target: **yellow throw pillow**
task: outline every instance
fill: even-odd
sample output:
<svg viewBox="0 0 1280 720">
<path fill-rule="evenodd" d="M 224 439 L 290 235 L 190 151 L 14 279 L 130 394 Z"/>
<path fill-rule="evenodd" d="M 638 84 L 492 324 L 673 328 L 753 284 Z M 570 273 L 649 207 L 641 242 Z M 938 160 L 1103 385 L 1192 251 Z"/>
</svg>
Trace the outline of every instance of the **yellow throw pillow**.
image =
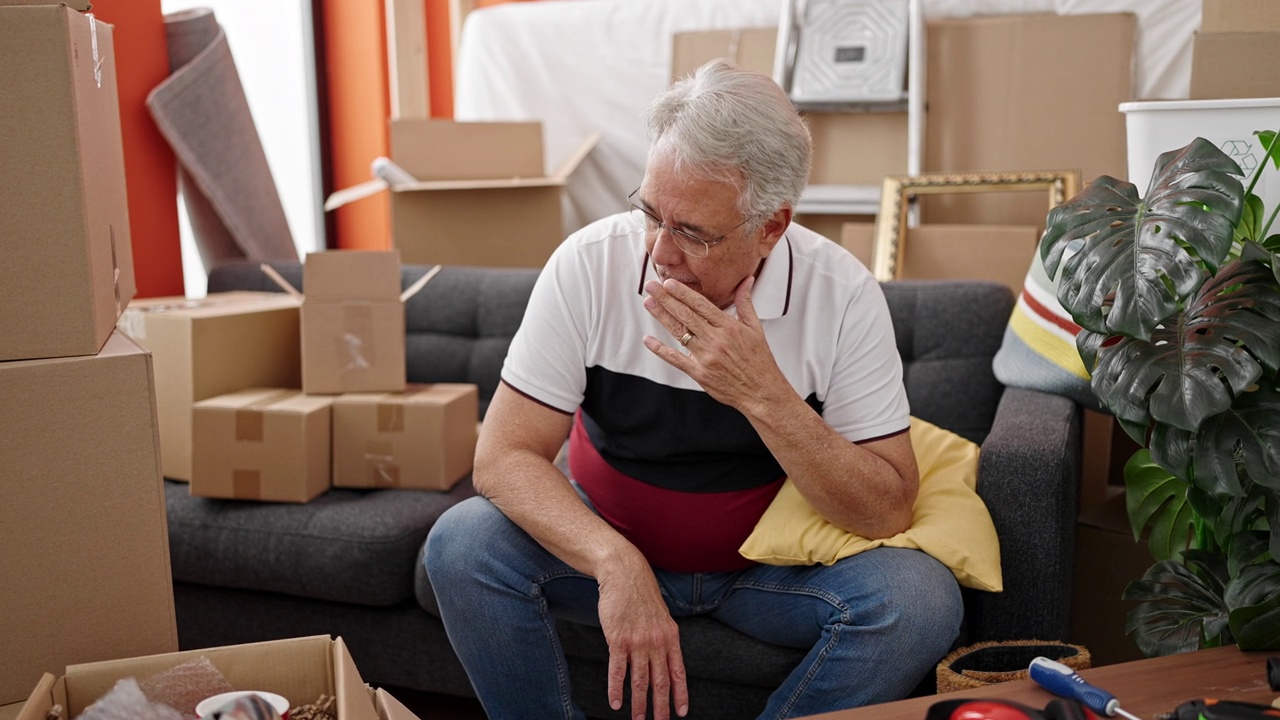
<svg viewBox="0 0 1280 720">
<path fill-rule="evenodd" d="M 976 492 L 979 448 L 976 444 L 925 421 L 911 417 L 910 436 L 919 467 L 920 489 L 914 506 L 912 527 L 893 537 L 870 541 L 831 524 L 809 505 L 788 479 L 739 551 L 746 558 L 766 564 L 781 565 L 832 564 L 838 560 L 880 546 L 920 549 L 949 567 L 962 586 L 994 592 L 1003 590 L 998 538 L 987 508 Z"/>
</svg>

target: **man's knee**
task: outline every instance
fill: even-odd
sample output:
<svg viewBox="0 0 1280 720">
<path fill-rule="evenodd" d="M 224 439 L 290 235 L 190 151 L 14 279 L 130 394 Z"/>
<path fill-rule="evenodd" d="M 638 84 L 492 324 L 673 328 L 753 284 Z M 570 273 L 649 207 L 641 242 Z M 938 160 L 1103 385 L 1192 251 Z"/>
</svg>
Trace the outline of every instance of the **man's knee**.
<svg viewBox="0 0 1280 720">
<path fill-rule="evenodd" d="M 499 523 L 509 522 L 497 507 L 484 497 L 475 496 L 455 505 L 442 514 L 433 525 L 427 537 L 423 554 L 423 561 L 428 574 L 434 584 L 445 580 L 445 576 L 473 565 L 474 553 L 488 544 L 482 539 L 492 536 Z"/>
</svg>

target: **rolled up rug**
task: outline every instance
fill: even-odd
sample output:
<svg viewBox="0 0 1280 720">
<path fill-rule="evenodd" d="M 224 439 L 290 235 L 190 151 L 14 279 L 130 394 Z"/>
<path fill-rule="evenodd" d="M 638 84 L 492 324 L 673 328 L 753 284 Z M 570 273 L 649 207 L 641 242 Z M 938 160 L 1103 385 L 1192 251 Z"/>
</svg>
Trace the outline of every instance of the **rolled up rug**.
<svg viewBox="0 0 1280 720">
<path fill-rule="evenodd" d="M 223 29 L 207 7 L 167 14 L 164 19 L 168 43 L 171 75 L 148 94 L 147 105 L 159 129 L 172 148 L 179 162 L 179 182 L 201 258 L 206 269 L 228 259 L 275 260 L 298 260 L 298 256 L 285 214 Z"/>
<path fill-rule="evenodd" d="M 1091 668 L 1091 655 L 1085 647 L 1053 641 L 1026 640 L 1022 641 L 984 642 L 957 649 L 943 659 L 936 667 L 937 693 L 979 688 L 1012 680 L 1029 678 L 1028 668 L 1032 659 L 1042 656 L 1061 663 L 1077 671 Z"/>
</svg>

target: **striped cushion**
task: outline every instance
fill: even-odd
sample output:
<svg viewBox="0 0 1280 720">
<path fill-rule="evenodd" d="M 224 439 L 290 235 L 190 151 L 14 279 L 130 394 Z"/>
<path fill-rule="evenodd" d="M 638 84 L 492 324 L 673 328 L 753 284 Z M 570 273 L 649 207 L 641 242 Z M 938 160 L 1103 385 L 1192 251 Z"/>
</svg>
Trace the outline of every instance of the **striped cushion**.
<svg viewBox="0 0 1280 720">
<path fill-rule="evenodd" d="M 1006 386 L 1031 389 L 1065 396 L 1090 409 L 1099 410 L 1100 406 L 1090 388 L 1090 377 L 1076 349 L 1075 338 L 1080 329 L 1056 299 L 1057 283 L 1049 277 L 1037 252 L 1025 278 L 1023 290 L 1011 315 L 1001 346 L 992 361 L 995 377 Z"/>
</svg>

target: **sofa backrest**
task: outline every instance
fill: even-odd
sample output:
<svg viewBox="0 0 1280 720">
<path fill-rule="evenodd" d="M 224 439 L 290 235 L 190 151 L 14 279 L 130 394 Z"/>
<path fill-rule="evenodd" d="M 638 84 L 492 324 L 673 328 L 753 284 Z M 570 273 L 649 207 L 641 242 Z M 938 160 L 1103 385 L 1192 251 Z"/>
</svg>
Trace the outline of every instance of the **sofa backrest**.
<svg viewBox="0 0 1280 720">
<path fill-rule="evenodd" d="M 898 349 L 904 364 L 904 378 L 913 414 L 980 443 L 989 433 L 1003 388 L 992 373 L 992 358 L 1000 346 L 1013 303 L 1011 292 L 1001 284 L 974 281 L 902 281 L 883 284 L 896 333 Z M 414 383 L 465 382 L 478 385 L 482 417 L 497 386 L 505 354 L 519 324 L 538 273 L 536 269 L 487 268 L 447 266 L 406 304 L 407 380 Z M 280 291 L 255 262 L 236 262 L 215 267 L 209 277 L 208 292 L 236 290 Z M 303 292 L 301 263 L 271 263 L 278 272 Z M 408 287 L 431 267 L 405 264 L 402 269 L 402 286 Z"/>
<path fill-rule="evenodd" d="M 913 415 L 950 430 L 980 444 L 991 429 L 1004 387 L 993 375 L 992 361 L 1002 342 L 1014 303 L 1011 291 L 1002 284 L 980 281 L 958 280 L 954 281 L 896 281 L 882 284 L 894 325 L 898 350 L 904 365 L 904 380 Z"/>
</svg>

